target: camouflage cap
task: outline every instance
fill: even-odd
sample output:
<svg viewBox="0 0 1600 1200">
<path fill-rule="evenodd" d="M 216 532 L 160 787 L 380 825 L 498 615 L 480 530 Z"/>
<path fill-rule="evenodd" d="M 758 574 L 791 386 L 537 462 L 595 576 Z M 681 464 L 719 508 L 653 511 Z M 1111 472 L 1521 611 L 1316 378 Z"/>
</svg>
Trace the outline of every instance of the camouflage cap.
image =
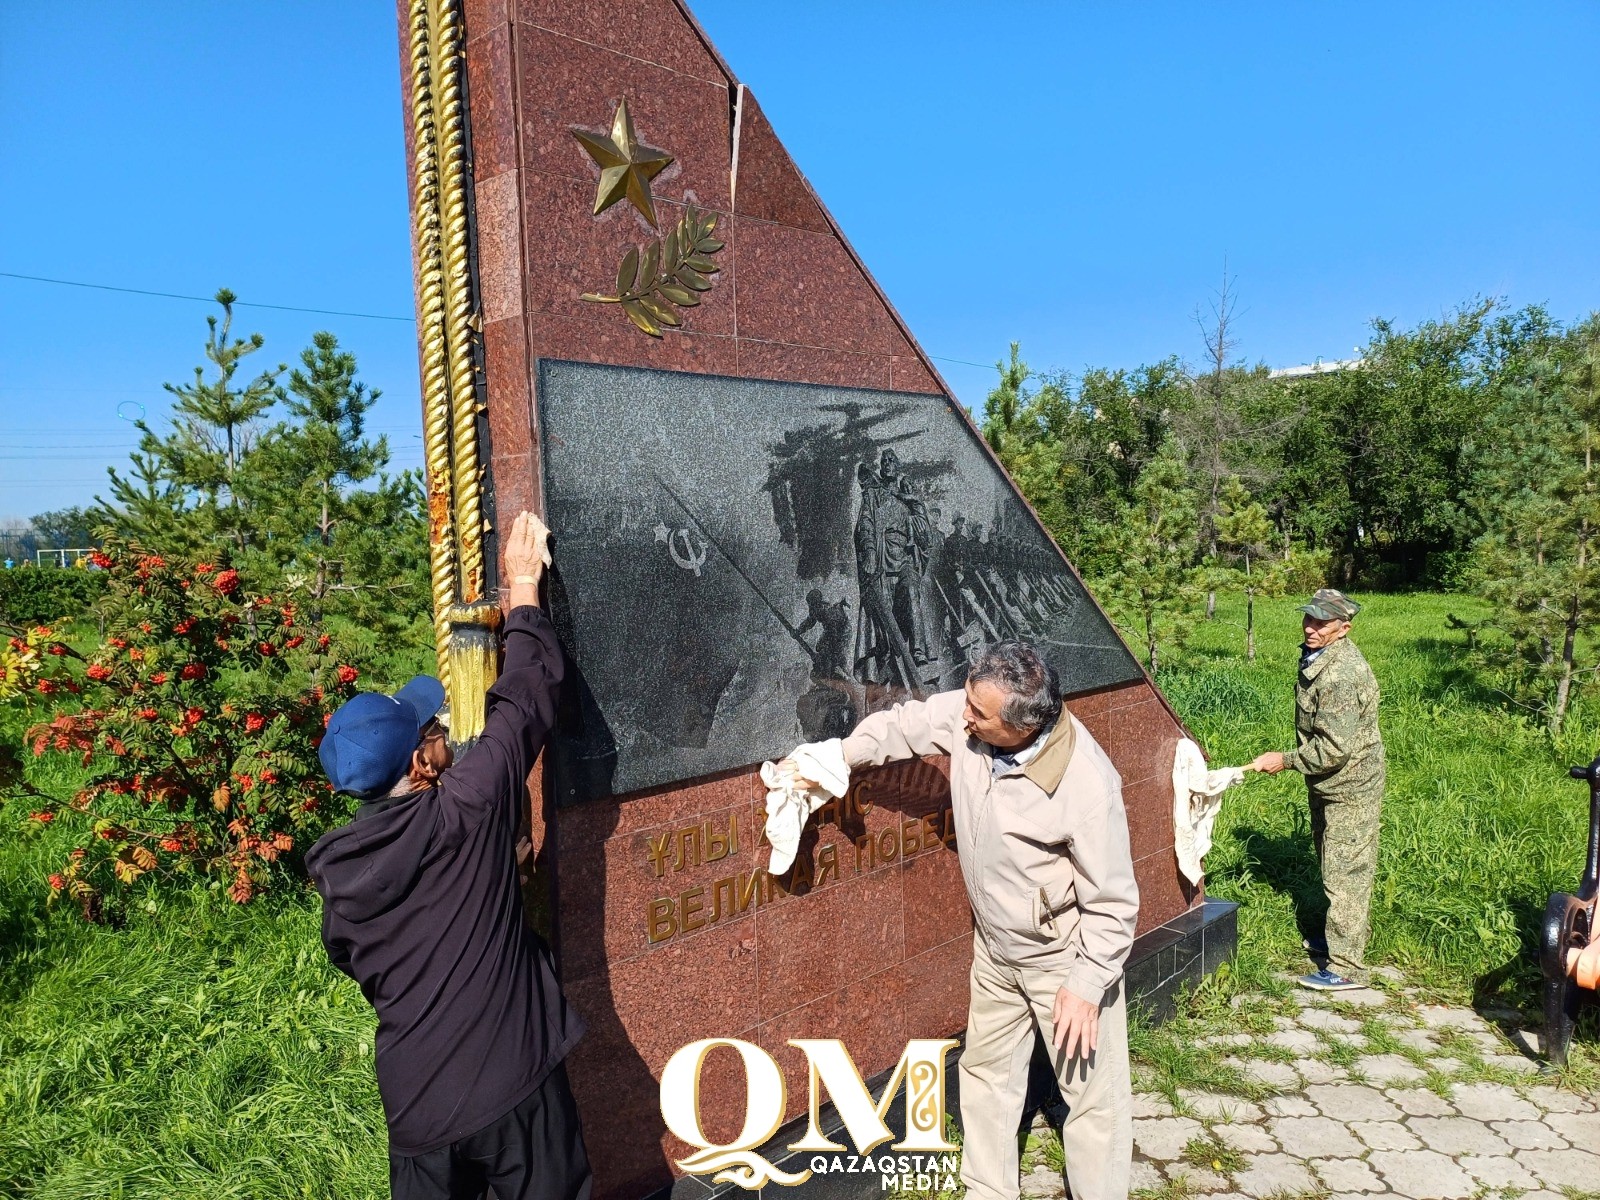
<svg viewBox="0 0 1600 1200">
<path fill-rule="evenodd" d="M 1324 588 L 1318 590 L 1311 598 L 1309 602 L 1301 606 L 1299 610 L 1312 616 L 1319 620 L 1329 620 L 1333 619 L 1349 621 L 1360 611 L 1360 605 L 1352 600 L 1336 589 Z"/>
</svg>

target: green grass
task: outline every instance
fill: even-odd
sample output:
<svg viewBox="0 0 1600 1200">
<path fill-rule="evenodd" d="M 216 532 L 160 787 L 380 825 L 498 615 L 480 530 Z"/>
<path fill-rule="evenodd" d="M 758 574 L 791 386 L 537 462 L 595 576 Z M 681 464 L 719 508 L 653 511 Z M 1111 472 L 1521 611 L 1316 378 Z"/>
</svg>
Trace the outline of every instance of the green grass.
<svg viewBox="0 0 1600 1200">
<path fill-rule="evenodd" d="M 1580 702 L 1555 745 L 1542 731 L 1508 711 L 1468 673 L 1460 657 L 1461 639 L 1445 630 L 1445 613 L 1481 616 L 1467 597 L 1413 594 L 1367 597 L 1353 635 L 1374 667 L 1383 695 L 1380 718 L 1390 763 L 1372 915 L 1371 962 L 1400 968 L 1410 984 L 1436 990 L 1441 998 L 1530 1004 L 1535 1000 L 1537 929 L 1549 892 L 1574 888 L 1582 869 L 1588 814 L 1587 791 L 1566 777 L 1567 765 L 1588 761 L 1600 747 L 1600 721 L 1593 702 Z M 1302 779 L 1288 772 L 1276 777 L 1254 776 L 1227 794 L 1208 861 L 1208 892 L 1241 903 L 1241 938 L 1278 969 L 1300 969 L 1305 961 L 1296 917 L 1319 920 L 1322 903 Z M 1217 764 L 1243 764 L 1263 750 L 1292 746 L 1292 690 L 1299 635 L 1293 601 L 1282 601 L 1258 608 L 1260 653 L 1254 665 L 1243 662 L 1240 613 L 1226 603 L 1158 682 Z"/>
<path fill-rule="evenodd" d="M 1198 1168 L 1230 1176 L 1244 1168 L 1244 1159 L 1240 1152 L 1224 1143 L 1213 1133 L 1208 1132 L 1206 1136 L 1193 1138 L 1185 1145 L 1182 1156 L 1184 1161 Z"/>
<path fill-rule="evenodd" d="M 304 1197 L 387 1197 L 386 1137 L 371 1063 L 375 1018 L 356 986 L 328 965 L 320 940 L 320 904 L 309 885 L 298 885 L 241 908 L 204 883 L 176 893 L 141 892 L 132 900 L 123 929 L 87 925 L 70 903 L 47 904 L 46 874 L 60 865 L 75 839 L 63 820 L 32 836 L 16 831 L 28 812 L 25 801 L 0 810 L 0 1195 L 35 1200 Z M 76 790 L 78 774 L 64 756 L 50 754 L 29 764 L 34 785 L 59 797 Z M 0 705 L 0 737 L 15 743 L 43 713 Z"/>
<path fill-rule="evenodd" d="M 0 986 L 0 1194 L 45 1198 L 97 1196 L 151 1197 L 382 1196 L 386 1182 L 385 1144 L 371 1064 L 374 1018 L 356 988 L 328 968 L 318 939 L 318 907 L 301 895 L 237 909 L 203 890 L 172 898 L 119 931 L 87 927 L 64 913 L 27 923 L 16 921 L 14 878 L 2 881 L 10 922 L 7 959 Z"/>
<path fill-rule="evenodd" d="M 1581 873 L 1588 820 L 1588 791 L 1565 776 L 1568 765 L 1588 761 L 1600 747 L 1600 707 L 1588 696 L 1577 703 L 1559 740 L 1514 714 L 1464 666 L 1460 636 L 1446 630 L 1447 612 L 1473 619 L 1483 614 L 1468 597 L 1415 594 L 1366 597 L 1353 634 L 1377 673 L 1383 699 L 1379 713 L 1389 762 L 1368 962 L 1397 969 L 1423 999 L 1517 1007 L 1537 1021 L 1539 925 L 1548 893 L 1573 889 Z M 1178 1087 L 1259 1095 L 1259 1087 L 1229 1086 L 1221 1056 L 1268 1057 L 1259 1051 L 1200 1045 L 1202 1036 L 1245 1029 L 1265 1033 L 1289 988 L 1283 977 L 1310 969 L 1300 942 L 1303 928 L 1317 928 L 1324 905 L 1311 841 L 1303 780 L 1287 772 L 1277 777 L 1252 776 L 1227 794 L 1208 859 L 1207 894 L 1240 902 L 1240 954 L 1231 972 L 1191 997 L 1179 1019 L 1157 1030 L 1137 1023 L 1131 1034 L 1140 1084 L 1175 1099 Z M 1258 606 L 1258 659 L 1243 661 L 1242 606 L 1223 601 L 1214 622 L 1203 625 L 1157 681 L 1216 765 L 1240 765 L 1265 750 L 1292 746 L 1292 691 L 1299 639 L 1299 616 L 1291 599 Z M 1600 1085 L 1595 1015 L 1592 1010 L 1582 1023 L 1566 1081 L 1576 1087 Z M 1358 1053 L 1350 1043 L 1326 1038 L 1320 1058 L 1347 1067 L 1363 1053 L 1401 1049 L 1373 1023 L 1372 1050 Z M 1497 1076 L 1473 1046 L 1465 1059 L 1472 1077 Z M 1228 1003 L 1259 994 L 1242 1009 Z M 1371 1015 L 1355 1009 L 1348 1014 L 1366 1023 Z"/>
<path fill-rule="evenodd" d="M 327 965 L 319 942 L 319 904 L 309 890 L 289 890 L 241 910 L 206 888 L 138 900 L 124 930 L 89 927 L 65 907 L 47 909 L 43 875 L 59 862 L 71 840 L 58 826 L 30 839 L 13 832 L 26 814 L 20 806 L 0 812 L 0 1197 L 57 1198 L 381 1197 L 387 1194 L 383 1123 L 371 1067 L 372 1016 L 356 988 Z M 1600 749 L 1600 720 L 1592 701 L 1581 702 L 1559 744 L 1508 713 L 1463 670 L 1445 612 L 1478 615 L 1462 597 L 1368 597 L 1355 634 L 1379 676 L 1390 767 L 1370 956 L 1439 999 L 1507 1002 L 1536 1013 L 1536 930 L 1547 892 L 1572 888 L 1581 872 L 1587 795 L 1564 771 Z M 1188 999 L 1182 1017 L 1158 1031 L 1136 1024 L 1132 1034 L 1140 1085 L 1176 1096 L 1178 1087 L 1226 1091 L 1258 1099 L 1272 1090 L 1220 1062 L 1228 1056 L 1286 1059 L 1272 1048 L 1200 1045 L 1207 1033 L 1270 1032 L 1291 988 L 1279 975 L 1305 969 L 1296 912 L 1314 915 L 1320 899 L 1301 782 L 1286 776 L 1252 779 L 1227 795 L 1209 862 L 1211 894 L 1241 902 L 1241 953 L 1235 964 Z M 1158 680 L 1216 763 L 1235 764 L 1289 744 L 1298 617 L 1290 600 L 1260 606 L 1260 660 L 1245 664 L 1238 610 L 1226 603 Z M 1568 1082 L 1594 1087 L 1600 1076 L 1592 1016 L 1577 1045 Z M 46 758 L 36 782 L 70 792 L 72 772 Z M 27 722 L 22 712 L 0 709 L 0 737 L 16 739 Z M 1329 1045 L 1326 1058 L 1355 1057 Z"/>
</svg>

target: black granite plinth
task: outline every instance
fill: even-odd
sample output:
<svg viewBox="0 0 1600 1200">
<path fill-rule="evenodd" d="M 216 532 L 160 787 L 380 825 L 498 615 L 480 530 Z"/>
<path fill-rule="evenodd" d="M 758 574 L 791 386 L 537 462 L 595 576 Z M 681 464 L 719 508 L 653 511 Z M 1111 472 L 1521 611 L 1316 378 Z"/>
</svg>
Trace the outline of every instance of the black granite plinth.
<svg viewBox="0 0 1600 1200">
<path fill-rule="evenodd" d="M 642 789 L 761 762 L 806 741 L 843 735 L 868 713 L 905 699 L 962 686 L 970 661 L 993 641 L 1033 641 L 1057 670 L 1066 696 L 1138 679 L 1139 666 L 949 398 L 545 360 L 539 366 L 545 516 L 557 539 L 551 613 L 578 673 L 555 740 L 558 802 Z"/>
<path fill-rule="evenodd" d="M 1126 971 L 1129 1005 L 1157 1025 L 1174 1014 L 1180 993 L 1191 990 L 1237 952 L 1237 903 L 1209 900 L 1135 940 Z M 814 1175 L 802 1185 L 770 1189 L 770 1194 L 802 1200 L 861 1200 L 882 1192 L 878 1173 Z M 1036 1043 L 1021 1128 L 1028 1128 L 1040 1110 L 1058 1127 L 1065 1115 L 1054 1082 L 1043 1040 Z M 653 1194 L 648 1200 L 733 1200 L 750 1194 L 734 1184 L 713 1184 L 696 1176 L 686 1176 Z M 802 1172 L 816 1153 L 791 1153 L 786 1146 L 804 1133 L 804 1117 L 785 1124 L 763 1148 L 763 1156 L 785 1171 Z M 960 1123 L 959 1047 L 947 1059 L 946 1113 Z M 819 1127 L 836 1141 L 849 1144 L 836 1109 L 830 1102 L 819 1107 Z M 886 1122 L 892 1130 L 904 1129 L 904 1084 L 893 1100 Z M 886 1084 L 892 1072 L 883 1072 L 866 1080 L 874 1095 Z M 892 1152 L 880 1146 L 873 1156 Z"/>
<path fill-rule="evenodd" d="M 1136 939 L 1126 971 L 1131 1005 L 1142 1009 L 1147 1019 L 1157 1024 L 1174 1015 L 1178 998 L 1186 990 L 1192 992 L 1204 978 L 1237 953 L 1237 903 L 1210 900 Z"/>
</svg>

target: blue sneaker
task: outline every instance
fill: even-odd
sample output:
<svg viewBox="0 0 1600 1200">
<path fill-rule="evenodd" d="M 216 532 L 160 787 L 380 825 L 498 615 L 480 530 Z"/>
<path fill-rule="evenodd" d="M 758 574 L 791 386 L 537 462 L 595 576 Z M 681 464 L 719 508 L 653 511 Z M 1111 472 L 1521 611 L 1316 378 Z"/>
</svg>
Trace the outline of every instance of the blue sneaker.
<svg viewBox="0 0 1600 1200">
<path fill-rule="evenodd" d="M 1329 991 L 1356 990 L 1363 988 L 1363 984 L 1338 974 L 1327 968 L 1301 977 L 1298 981 L 1299 985 L 1312 990 Z"/>
</svg>

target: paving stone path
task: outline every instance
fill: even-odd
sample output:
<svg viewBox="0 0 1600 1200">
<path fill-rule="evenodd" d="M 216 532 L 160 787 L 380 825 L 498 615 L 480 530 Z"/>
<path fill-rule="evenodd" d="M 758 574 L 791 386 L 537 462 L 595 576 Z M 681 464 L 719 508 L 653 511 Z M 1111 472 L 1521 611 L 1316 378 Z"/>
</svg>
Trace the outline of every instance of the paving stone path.
<svg viewBox="0 0 1600 1200">
<path fill-rule="evenodd" d="M 1419 1200 L 1563 1200 L 1600 1195 L 1600 1096 L 1558 1088 L 1538 1076 L 1539 1065 L 1514 1013 L 1498 1014 L 1500 1025 L 1469 1009 L 1421 1004 L 1406 992 L 1298 993 L 1286 1007 L 1295 1014 L 1274 1016 L 1272 1033 L 1231 1033 L 1200 1039 L 1223 1053 L 1222 1064 L 1250 1082 L 1253 1098 L 1180 1089 L 1175 1100 L 1156 1092 L 1135 1093 L 1133 1188 L 1136 1196 L 1166 1200 L 1288 1200 L 1292 1197 L 1367 1200 L 1386 1195 Z M 1023 1196 L 1062 1197 L 1059 1144 L 1041 1116 L 1024 1156 Z"/>
</svg>

